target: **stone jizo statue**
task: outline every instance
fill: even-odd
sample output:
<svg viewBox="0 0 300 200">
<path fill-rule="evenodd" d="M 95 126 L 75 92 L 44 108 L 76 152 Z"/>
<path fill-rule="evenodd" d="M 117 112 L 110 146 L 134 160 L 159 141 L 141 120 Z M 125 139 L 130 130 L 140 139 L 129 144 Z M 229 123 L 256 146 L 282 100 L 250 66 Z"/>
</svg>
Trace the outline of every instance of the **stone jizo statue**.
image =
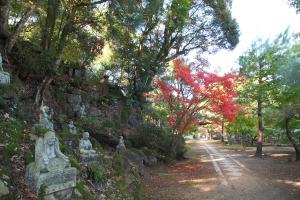
<svg viewBox="0 0 300 200">
<path fill-rule="evenodd" d="M 70 121 L 68 125 L 69 129 L 69 132 L 73 134 L 77 134 L 77 130 L 75 126 L 73 121 Z"/>
<path fill-rule="evenodd" d="M 80 107 L 79 112 L 79 116 L 81 117 L 85 117 L 86 115 L 86 108 L 84 104 L 83 103 Z"/>
<path fill-rule="evenodd" d="M 52 195 L 52 193 L 58 193 L 62 195 L 62 199 L 68 199 L 71 195 L 73 191 L 67 192 L 65 191 L 72 190 L 76 185 L 76 168 L 70 167 L 70 163 L 69 158 L 60 151 L 58 139 L 53 131 L 48 131 L 43 138 L 39 138 L 36 142 L 35 149 L 35 161 L 29 164 L 26 169 L 26 179 L 29 186 L 32 191 L 37 192 L 42 185 L 46 185 L 46 195 Z"/>
<path fill-rule="evenodd" d="M 58 140 L 56 137 L 54 132 L 50 131 L 49 131 L 45 134 L 44 138 L 39 138 L 36 143 L 35 152 L 35 160 L 37 163 L 37 167 L 43 172 L 48 172 L 52 170 L 51 165 L 49 165 L 52 160 L 52 159 L 59 158 L 61 163 L 61 164 L 65 165 L 65 167 L 69 166 L 70 162 L 67 156 L 64 155 L 60 150 Z M 60 166 L 52 166 L 55 167 L 55 168 Z"/>
<path fill-rule="evenodd" d="M 117 146 L 117 150 L 122 150 L 126 149 L 126 147 L 124 141 L 123 136 L 120 136 L 119 140 L 119 144 Z"/>
<path fill-rule="evenodd" d="M 80 140 L 79 147 L 80 154 L 87 155 L 97 154 L 96 153 L 96 151 L 92 149 L 92 144 L 89 139 L 89 134 L 88 132 L 84 132 L 83 134 L 83 138 Z"/>
<path fill-rule="evenodd" d="M 41 109 L 40 117 L 39 121 L 40 119 L 39 125 L 43 128 L 45 128 L 49 130 L 54 131 L 54 126 L 52 121 L 53 113 L 54 113 L 52 109 L 51 109 L 47 106 L 42 106 Z"/>
<path fill-rule="evenodd" d="M 5 71 L 3 69 L 3 65 L 2 67 L 3 63 L 2 56 L 0 52 L 0 72 L 1 72 Z"/>
<path fill-rule="evenodd" d="M 99 156 L 93 148 L 92 145 L 91 141 L 89 139 L 89 134 L 88 132 L 84 132 L 83 134 L 83 138 L 80 140 L 79 145 L 79 154 L 80 152 L 79 158 L 80 162 L 87 164 L 90 164 L 99 160 L 100 157 Z"/>
<path fill-rule="evenodd" d="M 10 84 L 10 74 L 8 72 L 4 72 L 3 68 L 3 64 L 2 64 L 3 62 L 1 54 L 0 55 L 0 84 Z"/>
</svg>

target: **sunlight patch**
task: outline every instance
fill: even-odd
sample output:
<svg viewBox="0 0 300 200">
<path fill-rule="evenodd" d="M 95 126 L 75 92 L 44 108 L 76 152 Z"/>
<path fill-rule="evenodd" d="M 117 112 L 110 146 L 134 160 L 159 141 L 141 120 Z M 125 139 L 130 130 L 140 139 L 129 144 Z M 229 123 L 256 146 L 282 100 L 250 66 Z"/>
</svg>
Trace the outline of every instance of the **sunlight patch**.
<svg viewBox="0 0 300 200">
<path fill-rule="evenodd" d="M 179 181 L 179 183 L 204 183 L 211 182 L 216 180 L 216 178 L 208 178 L 206 179 L 198 179 L 184 180 Z"/>
<path fill-rule="evenodd" d="M 283 180 L 279 180 L 281 179 L 277 180 L 276 181 L 276 182 L 281 183 L 287 184 L 293 186 L 297 188 L 300 188 L 300 182 L 298 181 Z"/>
</svg>

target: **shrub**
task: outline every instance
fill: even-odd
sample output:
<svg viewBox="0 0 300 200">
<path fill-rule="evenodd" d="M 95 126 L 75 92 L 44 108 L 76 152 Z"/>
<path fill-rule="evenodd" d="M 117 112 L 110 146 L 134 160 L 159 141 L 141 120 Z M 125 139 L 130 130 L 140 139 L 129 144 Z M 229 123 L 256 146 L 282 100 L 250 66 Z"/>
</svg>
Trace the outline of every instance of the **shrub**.
<svg viewBox="0 0 300 200">
<path fill-rule="evenodd" d="M 145 148 L 145 147 L 151 150 L 155 150 L 158 153 L 163 155 L 164 157 L 172 159 L 174 156 L 178 157 L 182 157 L 185 152 L 184 141 L 180 143 L 176 149 L 175 156 L 172 152 L 172 140 L 173 136 L 171 132 L 168 128 L 162 128 L 150 123 L 144 123 L 138 127 L 136 133 L 130 135 L 128 139 L 133 147 L 138 148 Z"/>
<path fill-rule="evenodd" d="M 93 164 L 89 166 L 87 172 L 89 180 L 90 179 L 97 183 L 102 183 L 106 182 L 107 178 L 105 168 L 104 169 L 103 165 L 98 165 L 100 164 L 96 163 L 94 164 Z"/>
</svg>

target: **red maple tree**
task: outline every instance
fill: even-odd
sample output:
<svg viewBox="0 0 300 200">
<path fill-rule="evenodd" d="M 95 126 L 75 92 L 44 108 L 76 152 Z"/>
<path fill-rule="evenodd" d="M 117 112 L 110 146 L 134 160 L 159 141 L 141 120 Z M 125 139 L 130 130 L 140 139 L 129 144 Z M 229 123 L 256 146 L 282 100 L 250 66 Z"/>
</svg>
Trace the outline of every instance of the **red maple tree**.
<svg viewBox="0 0 300 200">
<path fill-rule="evenodd" d="M 181 136 L 192 127 L 192 125 L 198 126 L 202 122 L 199 118 L 200 113 L 208 112 L 215 113 L 230 121 L 234 121 L 235 117 L 239 110 L 239 107 L 234 100 L 237 96 L 236 88 L 237 86 L 237 76 L 233 73 L 229 73 L 222 76 L 212 73 L 206 71 L 194 72 L 180 59 L 173 60 L 174 63 L 174 79 L 171 81 L 156 80 L 156 84 L 159 89 L 159 93 L 153 98 L 156 103 L 160 103 L 164 102 L 167 106 L 167 109 L 169 114 L 168 123 L 173 129 L 174 135 Z"/>
</svg>

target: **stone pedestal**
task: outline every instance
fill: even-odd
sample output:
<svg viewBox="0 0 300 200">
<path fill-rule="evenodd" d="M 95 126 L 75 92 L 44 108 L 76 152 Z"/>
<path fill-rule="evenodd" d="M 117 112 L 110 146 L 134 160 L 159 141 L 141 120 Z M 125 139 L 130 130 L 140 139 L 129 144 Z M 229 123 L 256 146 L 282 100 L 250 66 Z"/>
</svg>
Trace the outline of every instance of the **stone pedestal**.
<svg viewBox="0 0 300 200">
<path fill-rule="evenodd" d="M 79 155 L 79 160 L 81 163 L 90 164 L 94 162 L 100 161 L 100 156 L 98 154 L 82 155 L 83 154 Z"/>
<path fill-rule="evenodd" d="M 51 171 L 43 173 L 42 172 L 38 173 L 35 167 L 35 163 L 29 164 L 26 170 L 26 178 L 30 188 L 32 191 L 38 193 L 39 190 L 43 185 L 45 188 L 46 199 L 53 199 L 54 196 L 63 199 L 69 199 L 73 192 L 74 187 L 76 187 L 76 168 L 71 167 L 67 168 L 63 168 L 63 162 L 58 158 L 54 158 L 54 160 L 51 160 L 51 165 L 48 167 Z"/>
</svg>

